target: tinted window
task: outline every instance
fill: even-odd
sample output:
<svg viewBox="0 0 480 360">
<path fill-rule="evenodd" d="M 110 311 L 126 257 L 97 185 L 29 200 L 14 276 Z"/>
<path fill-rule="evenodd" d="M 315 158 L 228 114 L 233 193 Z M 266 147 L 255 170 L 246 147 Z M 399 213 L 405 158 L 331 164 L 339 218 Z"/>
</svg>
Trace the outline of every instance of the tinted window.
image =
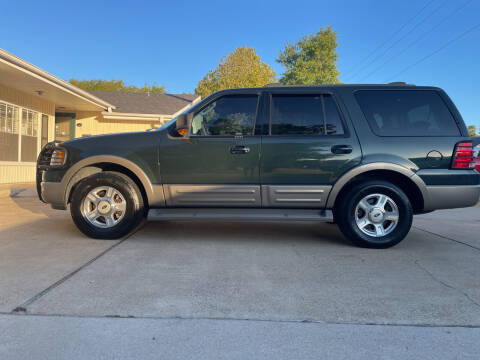
<svg viewBox="0 0 480 360">
<path fill-rule="evenodd" d="M 378 135 L 383 136 L 459 136 L 460 132 L 452 115 L 448 109 L 445 103 L 436 91 L 424 90 L 389 90 L 385 91 L 377 90 L 362 90 L 355 93 L 358 102 L 364 113 L 373 132 Z"/>
<path fill-rule="evenodd" d="M 324 95 L 324 101 L 326 120 L 326 131 L 327 135 L 343 135 L 344 133 L 342 122 L 337 106 L 332 96 L 328 95 Z"/>
<path fill-rule="evenodd" d="M 242 96 L 225 96 L 211 103 L 194 115 L 192 122 L 192 128 L 191 135 L 196 136 L 222 136 L 245 135 L 252 135 L 258 99 L 257 95 L 249 96 Z"/>
<path fill-rule="evenodd" d="M 322 95 L 272 95 L 271 135 L 325 135 L 325 125 L 329 135 L 343 134 L 344 133 L 340 115 L 332 96 L 328 95 L 323 95 L 324 101 L 322 105 Z M 324 112 L 326 116 L 326 123 L 324 120 Z"/>
<path fill-rule="evenodd" d="M 316 135 L 323 134 L 324 127 L 323 120 L 323 115 L 321 95 L 272 95 L 271 135 Z"/>
</svg>

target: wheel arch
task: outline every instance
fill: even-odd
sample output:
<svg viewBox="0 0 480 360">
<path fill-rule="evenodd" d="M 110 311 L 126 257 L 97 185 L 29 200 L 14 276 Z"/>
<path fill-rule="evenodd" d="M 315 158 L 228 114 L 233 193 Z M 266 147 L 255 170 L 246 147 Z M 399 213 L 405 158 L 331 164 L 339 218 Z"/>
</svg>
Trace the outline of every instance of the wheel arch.
<svg viewBox="0 0 480 360">
<path fill-rule="evenodd" d="M 146 205 L 156 202 L 158 197 L 150 180 L 143 170 L 138 165 L 127 159 L 111 155 L 102 155 L 87 158 L 80 161 L 73 165 L 66 173 L 62 180 L 65 190 L 65 201 L 66 205 L 70 201 L 72 192 L 79 181 L 93 174 L 104 171 L 116 171 L 124 174 L 132 179 L 137 185 L 142 193 L 143 198 Z"/>
<path fill-rule="evenodd" d="M 376 179 L 386 180 L 401 188 L 407 195 L 411 203 L 415 213 L 420 213 L 424 208 L 425 202 L 427 199 L 427 191 L 426 186 L 422 179 L 411 170 L 400 165 L 388 163 L 369 163 L 357 167 L 351 170 L 340 177 L 338 181 L 334 184 L 327 200 L 327 208 L 334 209 L 347 191 L 352 187 L 362 181 Z"/>
</svg>

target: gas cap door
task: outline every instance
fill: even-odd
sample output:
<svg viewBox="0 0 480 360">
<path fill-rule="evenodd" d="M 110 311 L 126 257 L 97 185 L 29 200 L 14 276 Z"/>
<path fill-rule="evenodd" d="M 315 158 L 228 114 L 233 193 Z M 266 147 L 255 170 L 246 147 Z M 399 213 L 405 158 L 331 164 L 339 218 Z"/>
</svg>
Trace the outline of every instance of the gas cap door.
<svg viewBox="0 0 480 360">
<path fill-rule="evenodd" d="M 441 152 L 437 150 L 432 150 L 427 154 L 426 159 L 427 162 L 430 167 L 437 167 L 441 166 L 443 158 L 443 156 Z"/>
</svg>

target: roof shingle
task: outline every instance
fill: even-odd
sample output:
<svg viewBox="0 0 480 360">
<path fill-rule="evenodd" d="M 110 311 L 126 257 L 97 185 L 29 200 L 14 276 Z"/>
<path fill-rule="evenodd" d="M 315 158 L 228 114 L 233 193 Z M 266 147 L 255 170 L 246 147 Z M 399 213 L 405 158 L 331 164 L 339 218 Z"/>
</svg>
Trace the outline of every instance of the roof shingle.
<svg viewBox="0 0 480 360">
<path fill-rule="evenodd" d="M 155 114 L 170 115 L 175 113 L 186 106 L 192 103 L 199 96 L 192 94 L 169 94 L 121 92 L 95 91 L 88 91 L 93 95 L 110 103 L 117 108 L 112 111 L 122 113 Z"/>
</svg>

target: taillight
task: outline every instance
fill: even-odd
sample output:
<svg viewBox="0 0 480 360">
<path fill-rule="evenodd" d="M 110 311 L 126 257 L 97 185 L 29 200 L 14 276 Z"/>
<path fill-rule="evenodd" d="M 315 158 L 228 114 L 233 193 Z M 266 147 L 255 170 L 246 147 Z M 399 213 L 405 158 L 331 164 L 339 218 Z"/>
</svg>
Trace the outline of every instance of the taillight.
<svg viewBox="0 0 480 360">
<path fill-rule="evenodd" d="M 452 169 L 473 169 L 474 167 L 473 148 L 473 144 L 470 142 L 461 142 L 456 145 L 453 156 Z"/>
</svg>

